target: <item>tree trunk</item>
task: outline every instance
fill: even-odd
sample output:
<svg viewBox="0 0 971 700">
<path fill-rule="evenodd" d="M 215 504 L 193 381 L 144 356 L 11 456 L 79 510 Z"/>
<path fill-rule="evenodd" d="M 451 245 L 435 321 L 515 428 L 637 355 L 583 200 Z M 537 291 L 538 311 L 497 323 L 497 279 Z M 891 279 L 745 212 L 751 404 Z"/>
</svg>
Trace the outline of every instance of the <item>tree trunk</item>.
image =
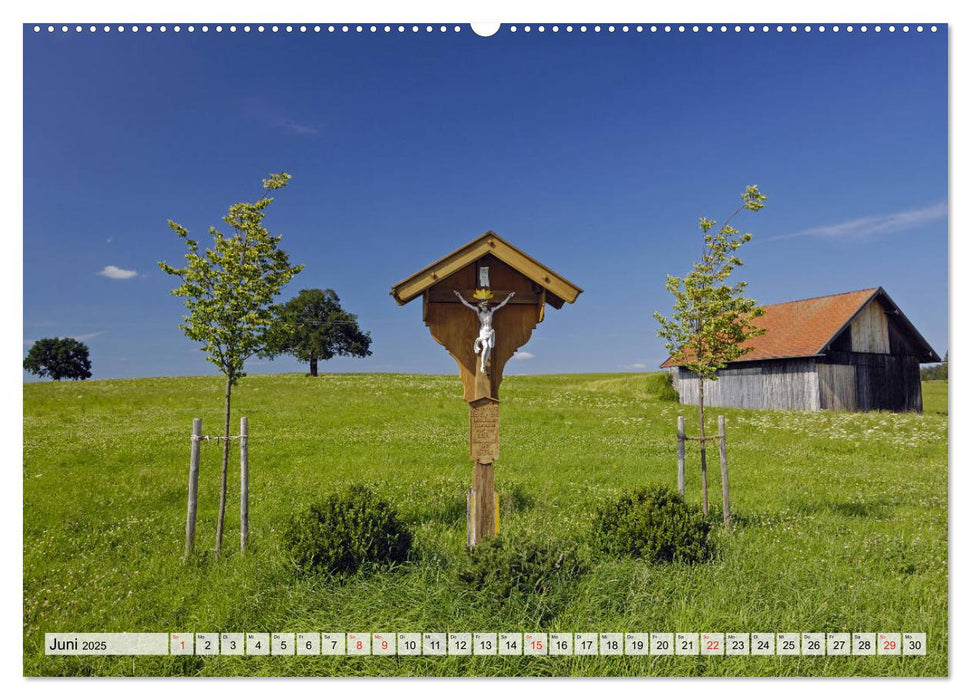
<svg viewBox="0 0 971 700">
<path fill-rule="evenodd" d="M 221 479 L 221 486 L 216 536 L 215 555 L 216 559 L 220 557 L 223 537 L 227 491 L 227 480 L 229 451 L 230 417 L 232 382 L 232 377 L 227 377 L 225 396 L 224 436 L 223 443 Z"/>
<path fill-rule="evenodd" d="M 699 426 L 701 475 L 702 495 L 702 507 L 704 515 L 707 516 L 709 511 L 707 473 L 705 429 L 704 420 L 704 379 L 698 374 L 699 384 L 699 406 L 698 410 Z"/>
<path fill-rule="evenodd" d="M 310 377 L 318 377 L 318 359 L 316 356 L 312 356 L 310 360 Z"/>
</svg>

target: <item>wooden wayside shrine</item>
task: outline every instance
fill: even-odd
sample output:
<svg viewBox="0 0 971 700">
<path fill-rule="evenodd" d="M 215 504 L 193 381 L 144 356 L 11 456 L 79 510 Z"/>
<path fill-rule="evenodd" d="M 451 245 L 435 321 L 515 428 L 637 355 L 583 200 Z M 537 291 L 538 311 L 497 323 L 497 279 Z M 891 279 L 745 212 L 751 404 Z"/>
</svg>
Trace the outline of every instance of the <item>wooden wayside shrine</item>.
<svg viewBox="0 0 971 700">
<path fill-rule="evenodd" d="M 499 390 L 505 365 L 529 339 L 535 326 L 543 320 L 547 303 L 558 310 L 565 303 L 573 303 L 583 290 L 492 232 L 488 232 L 393 286 L 390 293 L 400 306 L 422 297 L 422 317 L 435 340 L 442 344 L 457 362 L 469 411 L 470 457 L 474 463 L 471 489 L 468 495 L 468 541 L 470 546 L 498 532 L 498 502 L 494 489 L 494 464 L 499 456 Z M 483 371 L 482 353 L 488 354 Z M 487 351 L 482 348 L 492 342 Z"/>
</svg>

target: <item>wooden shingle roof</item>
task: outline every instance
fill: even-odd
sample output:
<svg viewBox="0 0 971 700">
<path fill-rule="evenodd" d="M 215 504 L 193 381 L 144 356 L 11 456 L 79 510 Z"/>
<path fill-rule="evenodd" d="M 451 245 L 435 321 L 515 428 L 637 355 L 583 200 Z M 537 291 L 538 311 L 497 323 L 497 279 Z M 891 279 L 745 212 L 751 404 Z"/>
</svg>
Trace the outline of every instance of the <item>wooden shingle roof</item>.
<svg viewBox="0 0 971 700">
<path fill-rule="evenodd" d="M 819 356 L 824 353 L 829 345 L 875 297 L 880 296 L 898 315 L 903 324 L 911 333 L 916 344 L 921 350 L 926 362 L 939 361 L 939 357 L 903 314 L 882 288 L 878 287 L 839 294 L 762 306 L 765 315 L 753 320 L 753 324 L 766 330 L 764 334 L 749 340 L 743 345 L 752 349 L 739 358 L 737 362 Z M 660 367 L 665 368 L 679 366 L 670 356 Z"/>
<path fill-rule="evenodd" d="M 494 256 L 519 272 L 550 293 L 560 307 L 564 301 L 572 304 L 583 290 L 574 284 L 503 239 L 492 231 L 488 231 L 481 236 L 394 285 L 390 293 L 399 305 L 403 305 L 414 299 L 433 286 L 473 262 L 488 255 Z"/>
</svg>

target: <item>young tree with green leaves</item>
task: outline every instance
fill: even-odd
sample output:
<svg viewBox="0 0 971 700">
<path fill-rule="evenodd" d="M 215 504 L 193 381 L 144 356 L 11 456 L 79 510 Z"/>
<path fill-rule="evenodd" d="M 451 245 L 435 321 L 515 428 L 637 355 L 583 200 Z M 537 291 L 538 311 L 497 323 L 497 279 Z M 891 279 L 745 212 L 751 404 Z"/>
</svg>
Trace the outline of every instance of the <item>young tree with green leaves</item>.
<svg viewBox="0 0 971 700">
<path fill-rule="evenodd" d="M 224 428 L 220 498 L 215 549 L 216 558 L 220 556 L 225 516 L 232 388 L 244 375 L 244 361 L 264 349 L 272 319 L 273 302 L 287 282 L 303 269 L 303 265 L 291 265 L 287 253 L 278 247 L 282 236 L 274 236 L 262 225 L 268 206 L 275 200 L 269 194 L 286 186 L 291 177 L 288 173 L 277 173 L 264 178 L 262 197 L 255 202 L 241 202 L 231 205 L 222 220 L 233 230 L 227 236 L 214 227 L 209 228 L 213 246 L 200 253 L 198 242 L 190 238 L 186 228 L 170 220 L 169 224 L 188 248 L 185 267 L 177 268 L 162 261 L 158 263 L 163 271 L 179 278 L 182 283 L 170 293 L 183 298 L 187 312 L 180 327 L 189 338 L 200 343 L 208 358 L 225 376 Z"/>
<path fill-rule="evenodd" d="M 91 377 L 91 365 L 88 346 L 72 337 L 63 338 L 43 338 L 33 343 L 23 363 L 23 367 L 26 371 L 39 377 L 49 377 L 57 382 L 62 379 L 83 380 Z"/>
<path fill-rule="evenodd" d="M 299 291 L 298 296 L 274 308 L 274 318 L 264 355 L 271 358 L 280 355 L 291 355 L 303 362 L 309 363 L 310 375 L 315 378 L 318 374 L 318 361 L 331 359 L 336 356 L 366 357 L 370 355 L 371 336 L 359 327 L 356 316 L 343 309 L 338 296 L 332 289 L 308 289 Z"/>
<path fill-rule="evenodd" d="M 699 385 L 698 411 L 701 466 L 703 511 L 708 514 L 708 500 L 704 406 L 704 382 L 718 380 L 717 372 L 750 350 L 742 345 L 748 340 L 764 333 L 764 329 L 755 326 L 751 321 L 764 313 L 755 300 L 744 297 L 745 281 L 729 282 L 732 272 L 743 264 L 737 253 L 738 248 L 751 239 L 751 233 L 742 234 L 730 224 L 741 211 L 759 212 L 765 205 L 766 198 L 755 185 L 747 187 L 741 196 L 742 204 L 715 230 L 716 221 L 701 217 L 699 225 L 705 237 L 701 258 L 684 277 L 667 275 L 665 288 L 674 296 L 674 308 L 670 319 L 655 311 L 654 317 L 660 325 L 658 332 L 675 362 L 697 376 Z"/>
</svg>

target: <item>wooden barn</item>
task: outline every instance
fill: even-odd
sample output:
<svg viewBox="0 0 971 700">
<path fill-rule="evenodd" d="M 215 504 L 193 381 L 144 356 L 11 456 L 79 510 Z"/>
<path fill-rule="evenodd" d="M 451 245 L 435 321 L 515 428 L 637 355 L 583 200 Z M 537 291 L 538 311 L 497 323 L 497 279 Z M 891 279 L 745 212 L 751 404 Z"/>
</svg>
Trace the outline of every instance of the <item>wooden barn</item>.
<svg viewBox="0 0 971 700">
<path fill-rule="evenodd" d="M 840 294 L 764 306 L 765 315 L 754 321 L 767 332 L 746 342 L 751 351 L 719 372 L 719 380 L 704 382 L 705 406 L 768 409 L 861 411 L 878 410 L 922 412 L 920 364 L 941 361 L 937 354 L 881 287 Z M 669 358 L 662 366 L 677 372 L 674 383 L 683 404 L 698 404 L 698 377 Z"/>
</svg>

